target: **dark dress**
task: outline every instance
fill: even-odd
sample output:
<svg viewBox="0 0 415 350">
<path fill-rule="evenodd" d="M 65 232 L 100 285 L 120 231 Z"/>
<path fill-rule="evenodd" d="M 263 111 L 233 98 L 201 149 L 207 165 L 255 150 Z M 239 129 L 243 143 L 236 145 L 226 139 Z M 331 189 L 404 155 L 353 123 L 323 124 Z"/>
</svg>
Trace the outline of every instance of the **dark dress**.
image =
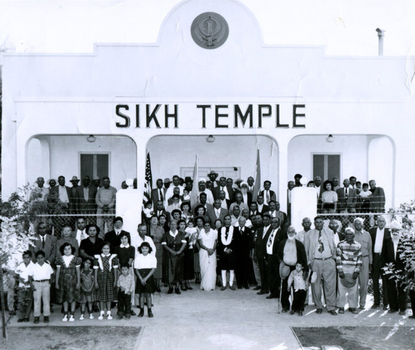
<svg viewBox="0 0 415 350">
<path fill-rule="evenodd" d="M 56 267 L 60 266 L 59 284 L 59 288 L 56 292 L 56 300 L 58 304 L 65 302 L 71 303 L 79 301 L 80 297 L 80 289 L 76 289 L 77 279 L 76 271 L 76 267 L 80 267 L 83 260 L 74 256 L 67 267 L 62 257 L 58 257 L 56 260 Z"/>
<path fill-rule="evenodd" d="M 125 265 L 129 267 L 130 267 L 129 263 L 129 259 L 130 259 L 134 262 L 135 255 L 135 251 L 134 247 L 130 245 L 128 248 L 123 247 L 119 246 L 115 247 L 115 254 L 117 255 L 119 264 L 120 267 Z"/>
<path fill-rule="evenodd" d="M 161 242 L 163 238 L 164 232 L 163 228 L 159 226 L 155 228 L 154 228 L 150 226 L 150 237 L 152 238 L 156 248 L 157 267 L 154 273 L 154 278 L 159 279 L 163 278 L 162 277 L 162 265 L 164 250 L 162 247 Z"/>
<path fill-rule="evenodd" d="M 179 255 L 172 256 L 166 249 L 164 249 L 163 260 L 163 266 L 162 279 L 163 283 L 175 283 L 183 281 L 183 260 L 184 254 L 183 252 Z M 185 234 L 177 230 L 177 234 L 174 238 L 170 233 L 170 231 L 166 231 L 164 235 L 162 241 L 162 245 L 165 245 L 171 249 L 175 251 L 179 251 L 183 243 L 186 243 Z"/>
<path fill-rule="evenodd" d="M 149 254 L 146 256 L 139 254 L 136 259 L 135 264 L 135 268 L 142 277 L 147 276 L 150 271 L 157 266 L 157 262 L 154 256 Z M 155 292 L 154 274 L 147 279 L 145 287 L 143 286 L 138 278 L 136 278 L 136 286 L 135 293 L 140 294 L 149 293 L 151 294 Z M 144 264 L 145 268 L 142 267 Z M 148 266 L 153 266 L 152 268 Z"/>
<path fill-rule="evenodd" d="M 95 255 L 94 265 L 94 269 L 98 269 L 97 279 L 99 288 L 96 297 L 97 301 L 104 302 L 112 302 L 114 299 L 114 269 L 118 268 L 118 260 L 116 254 L 111 254 L 106 257 L 102 255 Z M 102 264 L 101 268 L 99 261 L 101 260 Z"/>
</svg>

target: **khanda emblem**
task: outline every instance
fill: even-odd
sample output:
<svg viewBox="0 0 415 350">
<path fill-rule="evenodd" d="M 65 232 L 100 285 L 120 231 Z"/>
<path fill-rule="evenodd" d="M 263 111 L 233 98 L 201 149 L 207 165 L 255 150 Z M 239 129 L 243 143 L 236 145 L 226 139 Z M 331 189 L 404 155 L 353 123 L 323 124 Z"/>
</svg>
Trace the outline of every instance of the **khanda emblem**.
<svg viewBox="0 0 415 350">
<path fill-rule="evenodd" d="M 216 13 L 210 12 L 206 12 L 196 17 L 192 24 L 191 29 L 191 33 L 192 37 L 196 44 L 203 48 L 208 49 L 215 49 L 221 46 L 227 39 L 229 32 L 229 28 L 227 23 L 225 19 L 220 15 Z"/>
</svg>

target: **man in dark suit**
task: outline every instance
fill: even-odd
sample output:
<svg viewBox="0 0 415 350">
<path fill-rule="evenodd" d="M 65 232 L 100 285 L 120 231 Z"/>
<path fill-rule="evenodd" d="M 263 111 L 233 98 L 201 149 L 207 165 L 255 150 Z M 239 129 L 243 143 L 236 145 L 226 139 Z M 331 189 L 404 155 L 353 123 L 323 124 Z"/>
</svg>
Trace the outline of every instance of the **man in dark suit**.
<svg viewBox="0 0 415 350">
<path fill-rule="evenodd" d="M 234 231 L 235 243 L 236 265 L 235 271 L 238 289 L 243 289 L 241 288 L 249 289 L 248 279 L 252 269 L 252 265 L 250 257 L 250 244 L 252 232 L 249 228 L 245 226 L 246 222 L 246 217 L 241 216 L 238 221 L 238 226 L 236 226 Z"/>
<path fill-rule="evenodd" d="M 69 187 L 65 185 L 65 177 L 63 176 L 59 176 L 58 181 L 58 186 L 53 187 L 50 189 L 50 193 L 53 197 L 58 198 L 61 205 L 61 209 L 65 211 L 69 211 L 69 204 L 71 196 L 71 191 Z"/>
<path fill-rule="evenodd" d="M 402 228 L 398 221 L 392 221 L 390 225 L 390 229 L 392 232 L 391 237 L 385 238 L 382 253 L 385 264 L 393 263 L 396 271 L 402 271 L 399 275 L 403 278 L 397 281 L 395 275 L 386 275 L 387 285 L 388 299 L 390 307 L 389 313 L 393 313 L 399 311 L 400 315 L 406 315 L 407 294 L 405 290 L 406 285 L 405 280 L 405 265 L 400 256 L 400 254 L 404 249 L 404 248 L 400 239 L 400 231 Z"/>
<path fill-rule="evenodd" d="M 277 199 L 276 193 L 274 191 L 270 190 L 271 185 L 271 181 L 267 180 L 263 182 L 264 190 L 259 192 L 263 197 L 264 199 L 264 203 L 269 206 L 269 202 L 272 200 L 276 201 Z"/>
<path fill-rule="evenodd" d="M 96 200 L 95 202 L 96 195 L 96 191 L 97 191 L 96 187 L 90 184 L 90 178 L 87 174 L 82 181 L 82 185 L 76 188 L 78 201 L 78 208 L 80 213 L 85 214 L 89 213 L 96 214 Z"/>
<path fill-rule="evenodd" d="M 219 181 L 219 185 L 213 188 L 212 192 L 214 199 L 216 199 L 220 198 L 220 191 L 223 191 L 225 194 L 225 199 L 230 200 L 228 201 L 233 202 L 234 200 L 234 192 L 231 185 L 230 187 L 226 182 L 226 177 L 221 177 Z"/>
<path fill-rule="evenodd" d="M 269 211 L 269 209 L 268 205 L 264 204 L 264 198 L 262 194 L 259 194 L 257 197 L 257 207 L 258 213 L 262 215 L 263 214 Z"/>
<path fill-rule="evenodd" d="M 39 222 L 37 232 L 34 236 L 35 240 L 33 240 L 33 246 L 30 244 L 29 249 L 32 253 L 32 259 L 35 264 L 36 260 L 35 253 L 41 250 L 45 253 L 45 260 L 51 263 L 53 267 L 55 263 L 56 246 L 57 238 L 54 236 L 47 234 L 47 225 L 43 222 Z"/>
<path fill-rule="evenodd" d="M 211 227 L 215 227 L 214 222 L 218 219 L 222 221 L 223 224 L 224 220 L 224 216 L 228 215 L 228 210 L 225 209 L 221 207 L 221 200 L 219 199 L 215 199 L 213 206 L 209 205 L 207 209 L 206 214 L 208 216 L 211 223 Z"/>
<path fill-rule="evenodd" d="M 296 231 L 294 227 L 290 226 L 287 230 L 287 234 L 288 238 L 281 241 L 278 248 L 278 257 L 281 265 L 290 267 L 290 272 L 294 270 L 297 263 L 301 263 L 304 268 L 303 272 L 306 277 L 308 273 L 308 269 L 307 258 L 304 246 L 299 240 L 295 239 Z M 286 312 L 290 310 L 289 294 L 287 286 L 288 276 L 282 280 L 282 287 L 281 304 L 283 309 L 282 312 Z"/>
<path fill-rule="evenodd" d="M 229 199 L 228 201 L 226 198 L 226 195 L 224 191 L 220 191 L 219 194 L 219 198 L 221 202 L 221 207 L 227 210 L 229 209 L 231 203 Z"/>
<path fill-rule="evenodd" d="M 286 233 L 281 229 L 280 224 L 280 219 L 277 217 L 273 217 L 271 220 L 271 230 L 266 243 L 266 258 L 268 269 L 268 282 L 269 286 L 270 294 L 267 299 L 279 298 L 280 284 L 281 280 L 279 272 L 279 267 L 278 248 L 281 241 L 287 238 Z"/>
<path fill-rule="evenodd" d="M 71 180 L 70 181 L 72 185 L 70 189 L 69 206 L 69 213 L 71 214 L 75 214 L 79 212 L 79 201 L 77 189 L 79 188 L 78 182 L 79 184 L 79 178 L 78 180 L 77 176 L 73 176 Z"/>
<path fill-rule="evenodd" d="M 357 200 L 356 192 L 354 189 L 350 188 L 350 184 L 349 179 L 344 179 L 343 183 L 344 187 L 338 188 L 336 192 L 338 196 L 337 208 L 340 213 L 345 213 L 343 212 L 351 213 L 355 213 L 356 211 L 355 206 L 356 208 Z"/>
<path fill-rule="evenodd" d="M 165 192 L 163 186 L 163 180 L 161 179 L 157 179 L 156 184 L 157 187 L 151 191 L 151 200 L 154 208 L 156 207 L 156 203 L 159 201 L 160 201 L 164 202 L 165 198 Z"/>
<path fill-rule="evenodd" d="M 260 269 L 261 285 L 261 290 L 257 294 L 261 295 L 269 292 L 268 283 L 268 271 L 266 261 L 266 246 L 269 235 L 271 231 L 270 218 L 269 214 L 266 213 L 262 215 L 262 223 L 263 227 L 259 228 L 257 231 L 257 236 L 255 244 L 254 256 L 254 260 L 258 263 L 259 271 Z"/>
<path fill-rule="evenodd" d="M 120 246 L 121 242 L 121 234 L 126 234 L 128 238 L 128 243 L 131 244 L 131 236 L 129 232 L 122 230 L 123 223 L 123 219 L 120 217 L 115 217 L 113 221 L 114 226 L 114 230 L 110 231 L 105 234 L 105 238 L 104 241 L 106 241 L 110 243 L 111 247 L 111 251 L 112 255 L 115 252 L 115 248 L 119 246 Z"/>
<path fill-rule="evenodd" d="M 242 195 L 242 202 L 248 205 L 248 207 L 251 205 L 252 201 L 252 196 L 253 196 L 251 192 L 249 192 L 249 188 L 247 183 L 243 182 L 241 184 L 241 188 L 240 192 Z"/>
<path fill-rule="evenodd" d="M 380 295 L 379 278 L 382 277 L 383 303 L 383 307 L 385 311 L 389 304 L 388 300 L 387 289 L 387 278 L 383 273 L 382 268 L 385 263 L 385 258 L 383 255 L 383 248 L 385 244 L 385 240 L 391 239 L 390 229 L 385 228 L 386 224 L 386 220 L 383 216 L 379 216 L 377 220 L 377 227 L 370 228 L 369 230 L 372 240 L 372 244 L 373 262 L 371 275 L 373 282 L 373 287 L 374 303 L 372 306 L 373 309 L 380 307 Z"/>
<path fill-rule="evenodd" d="M 269 213 L 271 217 L 278 217 L 280 220 L 280 225 L 283 229 L 284 228 L 286 223 L 287 223 L 287 216 L 285 212 L 280 211 L 280 203 L 277 201 L 270 201 L 269 206 Z"/>
<path fill-rule="evenodd" d="M 165 215 L 168 223 L 170 222 L 171 217 L 170 213 L 165 210 L 164 206 L 163 201 L 160 200 L 156 202 L 156 207 L 154 211 L 154 212 L 158 219 L 161 215 Z"/>
<path fill-rule="evenodd" d="M 370 190 L 372 193 L 370 200 L 370 211 L 374 213 L 384 213 L 385 211 L 385 194 L 383 188 L 379 187 L 376 187 L 376 183 L 375 180 L 370 180 L 369 184 L 370 188 Z"/>
<path fill-rule="evenodd" d="M 218 181 L 216 181 L 217 178 L 219 174 L 217 173 L 213 170 L 207 175 L 212 184 L 213 188 L 218 187 Z"/>
</svg>

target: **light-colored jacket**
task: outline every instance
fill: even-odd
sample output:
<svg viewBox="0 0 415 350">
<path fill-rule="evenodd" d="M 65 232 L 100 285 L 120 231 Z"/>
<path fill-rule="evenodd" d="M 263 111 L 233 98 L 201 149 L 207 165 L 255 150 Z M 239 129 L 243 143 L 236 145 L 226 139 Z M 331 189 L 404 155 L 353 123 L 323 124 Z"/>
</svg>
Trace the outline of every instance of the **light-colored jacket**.
<svg viewBox="0 0 415 350">
<path fill-rule="evenodd" d="M 314 260 L 314 255 L 316 250 L 316 246 L 318 242 L 319 231 L 315 229 L 311 229 L 305 237 L 305 246 L 307 258 L 308 265 L 313 264 Z M 329 229 L 323 228 L 321 231 L 323 236 L 325 236 L 328 242 L 330 250 L 332 254 L 332 257 L 335 261 L 336 255 L 336 247 L 334 241 L 334 236 L 333 231 Z"/>
</svg>

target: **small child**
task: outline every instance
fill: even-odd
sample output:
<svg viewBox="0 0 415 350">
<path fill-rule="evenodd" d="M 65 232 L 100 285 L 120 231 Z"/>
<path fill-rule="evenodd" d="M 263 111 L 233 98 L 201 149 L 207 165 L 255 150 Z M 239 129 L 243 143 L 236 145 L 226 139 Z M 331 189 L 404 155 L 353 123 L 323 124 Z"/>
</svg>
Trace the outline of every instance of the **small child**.
<svg viewBox="0 0 415 350">
<path fill-rule="evenodd" d="M 189 249 L 192 249 L 195 245 L 197 241 L 197 230 L 194 226 L 194 225 L 193 221 L 189 221 L 185 230 L 186 235 L 185 236 L 189 241 Z"/>
<path fill-rule="evenodd" d="M 152 209 L 152 203 L 153 202 L 149 201 L 145 203 L 145 209 L 144 207 L 143 211 L 147 219 L 150 220 L 153 214 Z"/>
<path fill-rule="evenodd" d="M 95 287 L 98 291 L 97 295 L 97 299 L 100 303 L 100 315 L 97 320 L 103 320 L 106 307 L 107 313 L 107 319 L 112 321 L 111 308 L 111 304 L 114 299 L 114 290 L 117 285 L 118 269 L 118 260 L 116 254 L 110 254 L 110 243 L 105 241 L 101 248 L 102 254 L 93 256 L 95 257 L 94 265 L 95 275 Z"/>
<path fill-rule="evenodd" d="M 49 263 L 45 261 L 45 253 L 41 250 L 36 252 L 35 257 L 37 261 L 28 272 L 29 278 L 30 283 L 32 287 L 34 298 L 34 323 L 38 325 L 40 316 L 42 303 L 43 303 L 43 309 L 44 323 L 49 323 L 50 309 L 50 283 L 51 277 L 54 272 L 52 268 Z"/>
<path fill-rule="evenodd" d="M 19 279 L 18 290 L 18 318 L 17 322 L 28 322 L 30 315 L 33 302 L 33 297 L 29 282 L 29 276 L 28 274 L 31 268 L 32 269 L 34 265 L 32 261 L 32 251 L 28 250 L 23 253 L 23 262 L 16 268 L 15 272 Z"/>
<path fill-rule="evenodd" d="M 91 268 L 93 263 L 92 259 L 86 258 L 83 263 L 83 267 L 81 271 L 81 292 L 80 303 L 81 313 L 80 320 L 84 320 L 84 316 L 86 307 L 86 304 L 88 304 L 89 319 L 94 319 L 93 313 L 93 302 L 95 301 L 94 294 L 94 276 L 92 268 Z"/>
<path fill-rule="evenodd" d="M 157 260 L 155 256 L 150 254 L 152 250 L 151 245 L 147 242 L 143 242 L 137 249 L 139 253 L 135 260 L 134 266 L 137 279 L 136 284 L 136 294 L 139 294 L 140 300 L 140 307 L 141 309 L 138 317 L 144 317 L 144 299 L 146 299 L 149 317 L 154 317 L 151 308 L 152 302 L 151 298 L 151 294 L 155 292 L 155 287 L 154 278 L 153 274 L 157 266 Z"/>
<path fill-rule="evenodd" d="M 117 320 L 121 320 L 124 315 L 128 321 L 131 316 L 131 300 L 134 289 L 134 278 L 129 272 L 129 265 L 121 265 L 121 274 L 118 279 L 117 285 L 118 289 L 118 315 Z"/>
<path fill-rule="evenodd" d="M 183 191 L 183 201 L 190 201 L 190 197 L 189 193 L 185 188 Z"/>
<path fill-rule="evenodd" d="M 371 211 L 370 210 L 370 197 L 372 196 L 372 192 L 370 191 L 369 190 L 369 186 L 367 183 L 363 183 L 362 188 L 362 190 L 359 195 L 361 199 L 362 203 L 361 208 L 363 213 Z"/>
<path fill-rule="evenodd" d="M 301 263 L 297 263 L 295 269 L 290 273 L 287 284 L 288 286 L 288 292 L 291 292 L 291 286 L 294 282 L 294 297 L 292 305 L 292 309 L 290 313 L 291 315 L 298 311 L 298 316 L 303 316 L 304 306 L 308 288 L 307 276 L 303 276 L 305 275 L 303 270 L 304 268 Z"/>
</svg>

